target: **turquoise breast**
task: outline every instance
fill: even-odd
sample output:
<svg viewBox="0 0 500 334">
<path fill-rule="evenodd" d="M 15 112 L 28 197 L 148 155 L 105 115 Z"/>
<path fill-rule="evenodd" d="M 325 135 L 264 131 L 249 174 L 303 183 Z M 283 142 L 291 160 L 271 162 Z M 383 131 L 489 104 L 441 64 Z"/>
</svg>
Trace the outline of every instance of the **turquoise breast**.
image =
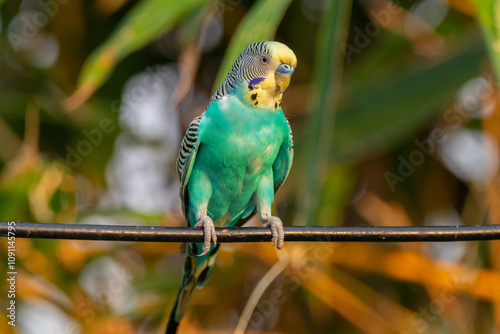
<svg viewBox="0 0 500 334">
<path fill-rule="evenodd" d="M 271 169 L 275 160 L 280 147 L 288 134 L 285 119 L 280 108 L 280 112 L 252 108 L 242 105 L 236 97 L 229 97 L 211 104 L 206 112 L 200 139 L 201 143 L 193 170 L 192 179 L 196 179 L 199 172 L 205 173 L 209 180 L 212 188 L 212 192 L 208 206 L 208 215 L 213 219 L 216 226 L 227 226 L 234 225 L 241 216 L 248 208 L 252 209 L 256 206 L 252 198 L 255 191 L 264 174 Z"/>
</svg>

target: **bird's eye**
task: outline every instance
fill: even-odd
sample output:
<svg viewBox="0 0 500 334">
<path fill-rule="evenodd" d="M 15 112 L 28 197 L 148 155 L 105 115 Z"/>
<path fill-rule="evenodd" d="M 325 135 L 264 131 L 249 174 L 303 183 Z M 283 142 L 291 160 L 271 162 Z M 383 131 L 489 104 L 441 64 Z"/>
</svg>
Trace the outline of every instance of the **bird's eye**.
<svg viewBox="0 0 500 334">
<path fill-rule="evenodd" d="M 262 56 L 261 58 L 261 62 L 263 63 L 267 63 L 268 59 L 266 56 Z"/>
</svg>

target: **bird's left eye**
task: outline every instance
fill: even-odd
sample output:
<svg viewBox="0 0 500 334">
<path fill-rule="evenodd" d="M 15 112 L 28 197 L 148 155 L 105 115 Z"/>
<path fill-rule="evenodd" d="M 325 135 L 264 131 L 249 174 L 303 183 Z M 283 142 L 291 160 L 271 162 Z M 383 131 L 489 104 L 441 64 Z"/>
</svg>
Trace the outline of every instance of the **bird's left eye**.
<svg viewBox="0 0 500 334">
<path fill-rule="evenodd" d="M 268 59 L 266 58 L 268 57 L 262 56 L 260 60 L 261 60 L 262 63 L 267 63 Z"/>
</svg>

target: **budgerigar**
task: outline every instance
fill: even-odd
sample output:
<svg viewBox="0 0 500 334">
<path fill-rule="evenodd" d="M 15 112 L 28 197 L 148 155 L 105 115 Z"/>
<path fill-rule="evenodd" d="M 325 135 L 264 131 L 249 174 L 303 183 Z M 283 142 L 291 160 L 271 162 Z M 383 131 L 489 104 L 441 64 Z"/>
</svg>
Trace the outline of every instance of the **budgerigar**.
<svg viewBox="0 0 500 334">
<path fill-rule="evenodd" d="M 271 216 L 271 207 L 275 194 L 287 177 L 293 160 L 293 142 L 290 126 L 282 111 L 281 104 L 283 92 L 287 89 L 297 64 L 296 55 L 286 45 L 272 41 L 259 41 L 251 44 L 244 48 L 229 71 L 225 79 L 212 97 L 209 105 L 203 114 L 192 121 L 183 139 L 177 162 L 177 169 L 180 180 L 180 190 L 184 214 L 188 225 L 204 229 L 204 243 L 186 244 L 186 256 L 181 285 L 168 322 L 166 334 L 175 333 L 195 287 L 202 287 L 207 281 L 219 247 L 214 227 L 230 227 L 242 225 L 256 213 L 260 221 L 272 230 L 272 240 L 278 249 L 282 248 L 284 240 L 283 224 L 279 218 Z"/>
</svg>

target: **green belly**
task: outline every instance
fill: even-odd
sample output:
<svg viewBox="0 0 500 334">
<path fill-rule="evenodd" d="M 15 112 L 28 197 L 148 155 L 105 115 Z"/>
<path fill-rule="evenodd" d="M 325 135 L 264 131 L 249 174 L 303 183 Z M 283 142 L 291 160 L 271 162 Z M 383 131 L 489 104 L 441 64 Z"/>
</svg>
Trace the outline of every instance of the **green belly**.
<svg viewBox="0 0 500 334">
<path fill-rule="evenodd" d="M 204 145 L 199 151 L 193 173 L 195 179 L 199 167 L 207 175 L 212 187 L 212 191 L 208 205 L 208 215 L 213 219 L 216 226 L 233 226 L 246 210 L 252 211 L 255 206 L 253 199 L 254 194 L 263 176 L 272 166 L 277 154 L 279 147 L 270 140 L 253 141 L 251 145 L 243 147 L 235 145 L 230 141 L 221 146 Z"/>
</svg>

